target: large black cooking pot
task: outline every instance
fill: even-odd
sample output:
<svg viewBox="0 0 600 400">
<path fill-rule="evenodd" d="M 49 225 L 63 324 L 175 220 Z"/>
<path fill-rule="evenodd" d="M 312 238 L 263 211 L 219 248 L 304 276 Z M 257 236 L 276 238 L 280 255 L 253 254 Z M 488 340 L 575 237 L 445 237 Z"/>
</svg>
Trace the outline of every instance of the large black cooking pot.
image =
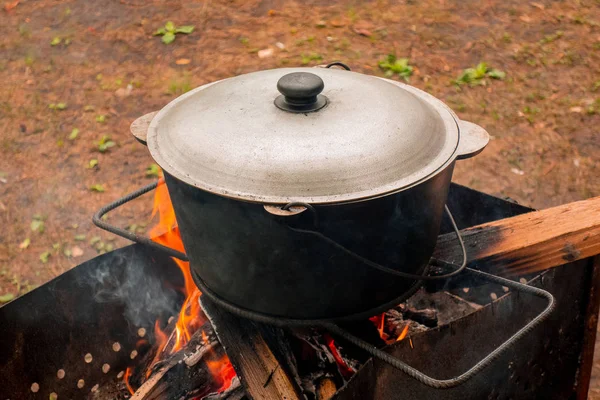
<svg viewBox="0 0 600 400">
<path fill-rule="evenodd" d="M 132 126 L 133 134 L 148 145 L 153 157 L 163 170 L 194 279 L 203 292 L 224 304 L 259 315 L 300 320 L 341 319 L 368 315 L 397 303 L 418 286 L 419 280 L 397 276 L 374 266 L 381 266 L 416 276 L 423 275 L 435 245 L 442 218 L 455 160 L 477 154 L 488 143 L 488 135 L 481 127 L 459 120 L 447 106 L 427 93 L 401 83 L 337 69 L 299 68 L 256 72 L 202 86 L 172 101 L 160 111 L 140 118 Z"/>
</svg>

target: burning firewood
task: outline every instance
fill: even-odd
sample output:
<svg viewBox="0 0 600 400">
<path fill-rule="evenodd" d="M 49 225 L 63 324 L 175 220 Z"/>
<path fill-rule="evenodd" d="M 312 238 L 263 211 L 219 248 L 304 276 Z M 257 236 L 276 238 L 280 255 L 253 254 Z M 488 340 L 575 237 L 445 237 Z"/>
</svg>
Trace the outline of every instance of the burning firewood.
<svg viewBox="0 0 600 400">
<path fill-rule="evenodd" d="M 202 398 L 213 393 L 217 394 L 224 385 L 220 375 L 214 373 L 215 364 L 222 363 L 226 356 L 222 347 L 214 335 L 210 322 L 206 322 L 202 327 L 195 332 L 183 349 L 172 354 L 152 367 L 150 374 L 141 386 L 134 393 L 130 400 L 138 400 L 194 398 Z M 226 397 L 212 395 L 212 399 L 225 399 L 234 398 L 228 396 L 234 394 L 232 389 Z"/>
</svg>

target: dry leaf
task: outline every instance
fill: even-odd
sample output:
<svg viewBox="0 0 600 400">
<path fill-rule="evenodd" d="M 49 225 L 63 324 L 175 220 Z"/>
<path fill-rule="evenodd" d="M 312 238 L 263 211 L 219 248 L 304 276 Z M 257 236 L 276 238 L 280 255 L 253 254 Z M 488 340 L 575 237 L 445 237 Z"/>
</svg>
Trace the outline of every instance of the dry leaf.
<svg viewBox="0 0 600 400">
<path fill-rule="evenodd" d="M 19 4 L 20 0 L 16 0 L 12 2 L 6 2 L 4 6 L 5 11 L 7 11 L 7 12 L 13 9 Z"/>
<path fill-rule="evenodd" d="M 344 27 L 346 23 L 340 20 L 331 20 L 330 23 L 330 25 L 337 28 L 340 27 Z"/>
<path fill-rule="evenodd" d="M 373 34 L 372 33 L 370 30 L 363 28 L 353 28 L 353 31 L 358 34 L 362 36 L 369 37 Z"/>
<path fill-rule="evenodd" d="M 176 60 L 175 64 L 176 63 L 178 65 L 186 65 L 190 63 L 191 61 L 190 59 L 183 58 Z"/>
<path fill-rule="evenodd" d="M 83 255 L 83 251 L 80 247 L 76 246 L 73 246 L 71 250 L 72 257 L 79 257 Z"/>
<path fill-rule="evenodd" d="M 544 10 L 545 8 L 545 6 L 543 4 L 535 2 L 531 2 L 530 5 L 534 7 L 541 9 L 539 10 Z"/>
<path fill-rule="evenodd" d="M 529 16 L 525 15 L 523 15 L 520 17 L 520 21 L 521 20 L 524 22 L 528 23 L 532 21 L 532 20 Z"/>
<path fill-rule="evenodd" d="M 574 106 L 569 109 L 570 112 L 575 113 L 581 113 L 583 110 L 583 108 L 579 106 Z"/>
<path fill-rule="evenodd" d="M 555 167 L 557 165 L 556 162 L 552 161 L 542 172 L 542 176 L 544 176 L 551 172 Z"/>
</svg>

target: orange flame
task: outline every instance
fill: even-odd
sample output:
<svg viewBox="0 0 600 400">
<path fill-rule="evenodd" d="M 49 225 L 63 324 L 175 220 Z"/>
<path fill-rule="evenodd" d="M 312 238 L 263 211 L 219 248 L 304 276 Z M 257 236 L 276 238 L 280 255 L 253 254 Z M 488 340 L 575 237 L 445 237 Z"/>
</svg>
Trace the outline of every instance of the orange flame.
<svg viewBox="0 0 600 400">
<path fill-rule="evenodd" d="M 155 323 L 156 354 L 146 373 L 146 377 L 149 377 L 155 364 L 167 355 L 173 354 L 180 350 L 188 343 L 192 336 L 203 324 L 206 320 L 199 303 L 200 292 L 195 285 L 192 278 L 189 263 L 173 258 L 183 275 L 184 279 L 184 285 L 182 289 L 185 299 L 172 332 L 166 332 L 161 329 L 159 321 Z M 182 252 L 185 252 L 168 191 L 163 179 L 161 179 L 156 189 L 152 217 L 158 214 L 159 222 L 148 232 L 155 242 Z M 215 383 L 221 386 L 219 392 L 226 390 L 230 385 L 235 373 L 226 355 L 218 361 L 207 361 L 207 365 L 212 373 Z M 130 392 L 134 393 L 128 381 L 132 371 L 128 367 L 125 377 L 125 382 Z M 207 340 L 205 332 L 202 339 Z"/>
<path fill-rule="evenodd" d="M 389 338 L 389 335 L 384 331 L 385 325 L 385 313 L 381 313 L 383 314 L 379 315 L 369 318 L 369 319 L 375 326 L 378 332 L 381 339 L 387 342 Z"/>
<path fill-rule="evenodd" d="M 409 328 L 409 324 L 406 324 L 401 333 L 397 338 L 396 341 L 400 341 L 404 339 L 406 336 L 408 332 Z"/>
<path fill-rule="evenodd" d="M 184 285 L 183 292 L 186 297 L 179 314 L 175 329 L 175 341 L 170 349 L 163 349 L 163 351 L 168 350 L 168 354 L 172 354 L 183 348 L 190 339 L 193 334 L 205 321 L 198 301 L 201 294 L 194 284 L 189 267 L 189 263 L 173 258 L 176 263 L 182 271 L 184 278 Z M 161 181 L 156 190 L 152 215 L 155 216 L 158 212 L 159 218 L 159 223 L 150 230 L 150 235 L 155 242 L 183 252 L 185 251 L 176 223 L 175 214 L 166 185 Z"/>
<path fill-rule="evenodd" d="M 129 382 L 129 379 L 132 374 L 132 367 L 128 367 L 126 370 L 123 378 L 126 386 L 131 395 L 133 395 L 135 392 L 131 386 Z"/>
</svg>

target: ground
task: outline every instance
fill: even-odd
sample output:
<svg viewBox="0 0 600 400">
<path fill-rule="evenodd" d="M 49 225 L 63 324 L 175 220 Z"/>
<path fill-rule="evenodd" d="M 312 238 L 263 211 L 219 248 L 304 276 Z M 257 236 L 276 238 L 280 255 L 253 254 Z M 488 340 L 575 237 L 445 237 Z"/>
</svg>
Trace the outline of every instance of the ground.
<svg viewBox="0 0 600 400">
<path fill-rule="evenodd" d="M 538 209 L 600 195 L 600 2 L 592 0 L 555 2 L 545 1 L 488 0 L 484 2 L 438 0 L 372 1 L 336 1 L 218 0 L 192 1 L 100 0 L 91 1 L 5 0 L 0 13 L 0 178 L 0 300 L 21 294 L 103 251 L 127 243 L 93 227 L 90 217 L 101 206 L 157 178 L 148 151 L 129 135 L 129 124 L 137 117 L 160 108 L 185 91 L 208 82 L 256 70 L 286 66 L 315 65 L 339 59 L 356 71 L 381 76 L 386 74 L 377 64 L 389 55 L 406 58 L 413 69 L 408 82 L 444 100 L 462 118 L 486 127 L 492 136 L 490 146 L 478 157 L 457 163 L 453 181 L 499 196 L 508 197 Z M 150 222 L 151 197 L 147 195 L 109 218 L 111 222 L 143 233 Z M 453 83 L 466 68 L 474 67 L 481 62 L 506 74 L 503 79 L 493 79 L 489 73 L 474 86 Z M 177 26 L 194 25 L 194 32 L 177 34 L 173 42 L 165 45 L 154 32 L 171 20 Z"/>
</svg>

